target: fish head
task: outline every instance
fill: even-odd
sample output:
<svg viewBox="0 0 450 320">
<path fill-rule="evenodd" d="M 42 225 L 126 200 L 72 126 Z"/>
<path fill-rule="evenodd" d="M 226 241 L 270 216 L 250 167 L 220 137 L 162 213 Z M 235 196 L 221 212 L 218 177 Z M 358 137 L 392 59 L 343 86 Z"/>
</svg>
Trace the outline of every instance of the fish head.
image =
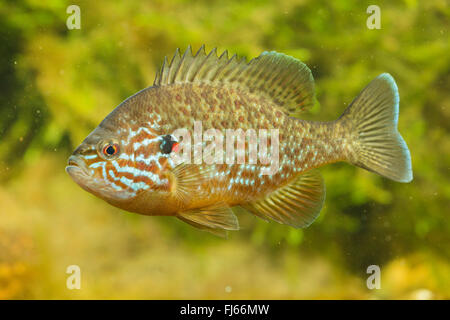
<svg viewBox="0 0 450 320">
<path fill-rule="evenodd" d="M 103 121 L 75 150 L 68 160 L 66 171 L 77 184 L 87 191 L 118 207 L 131 211 L 147 214 L 151 214 L 155 211 L 161 211 L 160 206 L 164 206 L 164 201 L 170 194 L 171 175 L 170 171 L 173 165 L 170 158 L 171 149 L 176 145 L 173 136 L 161 133 L 148 123 L 136 123 L 132 121 L 114 121 L 114 113 Z"/>
<path fill-rule="evenodd" d="M 123 154 L 126 148 L 122 143 L 120 135 L 100 125 L 84 139 L 84 140 L 74 151 L 68 160 L 68 164 L 66 167 L 66 171 L 77 184 L 85 190 L 105 200 L 115 201 L 128 200 L 135 196 L 135 192 L 129 187 L 120 182 L 120 177 L 115 177 L 114 172 L 120 162 L 123 166 L 123 161 L 118 158 Z"/>
</svg>

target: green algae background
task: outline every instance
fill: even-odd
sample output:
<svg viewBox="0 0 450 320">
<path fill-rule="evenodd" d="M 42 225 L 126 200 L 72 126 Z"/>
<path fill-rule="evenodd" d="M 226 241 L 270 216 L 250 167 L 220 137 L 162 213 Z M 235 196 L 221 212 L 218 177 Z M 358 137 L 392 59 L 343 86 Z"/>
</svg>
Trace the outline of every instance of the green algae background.
<svg viewBox="0 0 450 320">
<path fill-rule="evenodd" d="M 74 1 L 10 1 L 0 0 L 0 299 L 158 298 L 207 299 L 300 299 L 304 298 L 371 299 L 441 299 L 450 298 L 450 72 L 449 2 L 444 0 L 426 1 L 315 1 L 311 0 L 249 1 Z M 247 213 L 237 210 L 242 229 L 225 240 L 197 230 L 173 218 L 140 216 L 117 209 L 79 188 L 64 171 L 68 156 L 89 132 L 122 100 L 151 84 L 166 55 L 170 57 L 178 46 L 183 50 L 190 44 L 195 51 L 204 43 L 208 51 L 214 47 L 251 58 L 266 50 L 274 50 L 291 55 L 305 62 L 311 69 L 315 79 L 318 105 L 303 118 L 315 120 L 332 120 L 338 117 L 363 87 L 380 73 L 388 71 L 396 80 L 401 94 L 399 128 L 411 151 L 414 179 L 410 184 L 396 183 L 344 163 L 330 165 L 321 169 L 327 186 L 326 203 L 317 221 L 307 229 L 301 230 L 262 221 Z M 78 265 L 81 269 L 81 290 L 69 290 L 66 286 L 68 265 Z M 68 30 L 66 8 L 73 3 L 81 8 L 81 29 Z M 368 30 L 366 8 L 377 4 L 381 10 L 381 29 Z M 379 265 L 381 272 L 381 289 L 369 290 L 366 284 L 369 265 Z"/>
</svg>

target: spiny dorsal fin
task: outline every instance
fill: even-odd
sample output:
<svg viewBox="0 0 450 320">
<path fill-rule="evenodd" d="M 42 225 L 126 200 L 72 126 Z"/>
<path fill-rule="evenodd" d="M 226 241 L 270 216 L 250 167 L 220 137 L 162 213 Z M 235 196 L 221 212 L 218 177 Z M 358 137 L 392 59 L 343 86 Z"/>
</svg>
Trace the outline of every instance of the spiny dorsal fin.
<svg viewBox="0 0 450 320">
<path fill-rule="evenodd" d="M 227 50 L 219 57 L 215 48 L 207 55 L 204 45 L 193 55 L 190 45 L 182 56 L 178 48 L 169 65 L 166 57 L 160 72 L 156 76 L 153 86 L 160 86 L 181 83 L 208 82 L 214 84 L 226 83 L 264 96 L 287 113 L 291 114 L 305 111 L 315 104 L 314 81 L 310 70 L 305 64 L 294 58 L 277 52 L 263 52 L 259 57 L 252 59 L 249 63 L 244 59 L 234 55 L 229 59 Z"/>
<path fill-rule="evenodd" d="M 218 203 L 211 206 L 191 210 L 184 212 L 179 213 L 177 217 L 181 220 L 190 224 L 195 227 L 221 236 L 225 234 L 222 230 L 239 230 L 239 224 L 237 218 L 232 211 L 226 204 L 222 203 Z"/>
<path fill-rule="evenodd" d="M 258 216 L 264 219 L 271 219 L 279 223 L 289 225 L 298 228 L 308 227 L 318 216 L 322 207 L 325 197 L 325 186 L 321 174 L 316 170 L 312 170 L 304 174 L 300 175 L 293 181 L 289 184 L 273 192 L 265 198 L 248 204 L 243 205 L 243 207 Z"/>
</svg>

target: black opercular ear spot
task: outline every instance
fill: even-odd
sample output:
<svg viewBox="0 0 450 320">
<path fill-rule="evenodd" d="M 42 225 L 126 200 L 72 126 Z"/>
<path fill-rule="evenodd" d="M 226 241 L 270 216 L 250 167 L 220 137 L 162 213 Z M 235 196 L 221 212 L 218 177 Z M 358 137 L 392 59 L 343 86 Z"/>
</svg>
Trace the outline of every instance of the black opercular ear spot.
<svg viewBox="0 0 450 320">
<path fill-rule="evenodd" d="M 166 135 L 164 136 L 163 137 L 160 145 L 160 149 L 163 154 L 169 154 L 173 151 L 174 147 L 179 143 L 175 141 L 171 135 Z"/>
</svg>

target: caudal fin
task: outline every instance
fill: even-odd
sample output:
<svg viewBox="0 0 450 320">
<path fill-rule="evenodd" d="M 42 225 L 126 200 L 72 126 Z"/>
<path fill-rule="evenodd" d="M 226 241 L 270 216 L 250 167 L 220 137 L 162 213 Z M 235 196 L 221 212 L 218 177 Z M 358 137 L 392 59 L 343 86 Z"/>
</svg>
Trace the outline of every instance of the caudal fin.
<svg viewBox="0 0 450 320">
<path fill-rule="evenodd" d="M 351 162 L 356 165 L 398 182 L 410 182 L 413 178 L 410 154 L 407 145 L 398 131 L 397 127 L 399 108 L 399 96 L 397 86 L 391 75 L 384 73 L 375 78 L 353 101 L 341 117 L 342 120 L 347 122 L 352 131 L 353 143 Z"/>
</svg>

